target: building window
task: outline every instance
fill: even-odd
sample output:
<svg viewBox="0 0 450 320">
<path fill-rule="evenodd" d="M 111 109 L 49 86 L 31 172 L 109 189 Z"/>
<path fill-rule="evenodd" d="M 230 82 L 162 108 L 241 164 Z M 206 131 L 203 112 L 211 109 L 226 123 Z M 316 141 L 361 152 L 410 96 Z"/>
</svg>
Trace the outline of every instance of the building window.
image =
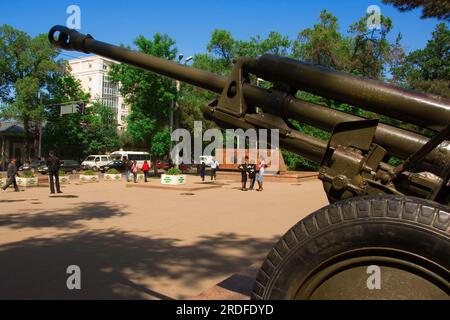
<svg viewBox="0 0 450 320">
<path fill-rule="evenodd" d="M 121 121 L 125 121 L 126 120 L 126 116 L 125 115 L 121 115 Z"/>
<path fill-rule="evenodd" d="M 123 103 L 122 102 L 121 109 L 124 110 L 126 109 L 126 105 Z"/>
<path fill-rule="evenodd" d="M 108 77 L 105 75 L 103 75 L 103 83 L 102 98 L 102 102 L 113 109 L 115 113 L 117 113 L 118 107 L 118 102 L 119 96 L 118 91 L 118 87 L 116 83 L 109 81 Z"/>
</svg>

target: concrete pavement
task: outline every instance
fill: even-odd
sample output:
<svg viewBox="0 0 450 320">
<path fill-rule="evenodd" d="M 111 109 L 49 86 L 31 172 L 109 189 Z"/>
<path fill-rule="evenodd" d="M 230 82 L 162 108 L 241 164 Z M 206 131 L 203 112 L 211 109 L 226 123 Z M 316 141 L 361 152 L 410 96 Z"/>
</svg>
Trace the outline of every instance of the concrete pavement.
<svg viewBox="0 0 450 320">
<path fill-rule="evenodd" d="M 190 192 L 168 190 L 152 188 L 127 188 L 124 182 L 104 182 L 88 184 L 73 183 L 63 187 L 64 194 L 50 197 L 47 188 L 31 188 L 19 193 L 8 192 L 0 194 L 0 298 L 77 299 L 184 299 L 197 296 L 215 285 L 255 264 L 260 263 L 279 237 L 304 216 L 326 205 L 327 200 L 320 181 L 314 180 L 298 183 L 266 183 L 264 192 L 239 192 L 239 183 L 221 180 L 219 188 L 211 189 L 207 188 Z M 69 291 L 66 286 L 66 268 L 70 265 L 80 265 L 82 290 Z M 190 184 L 197 184 L 200 178 L 189 175 Z M 150 184 L 160 184 L 152 179 Z"/>
</svg>

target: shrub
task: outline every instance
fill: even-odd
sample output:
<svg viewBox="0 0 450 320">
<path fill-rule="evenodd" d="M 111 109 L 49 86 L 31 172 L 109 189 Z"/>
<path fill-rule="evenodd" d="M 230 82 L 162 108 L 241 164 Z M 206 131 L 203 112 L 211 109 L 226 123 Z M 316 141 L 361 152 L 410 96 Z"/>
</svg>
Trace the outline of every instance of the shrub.
<svg viewBox="0 0 450 320">
<path fill-rule="evenodd" d="M 27 178 L 33 178 L 37 176 L 30 170 L 24 170 L 21 175 L 22 177 Z"/>
<path fill-rule="evenodd" d="M 117 170 L 112 168 L 112 169 L 107 170 L 107 172 L 105 173 L 110 174 L 119 174 L 121 173 Z"/>
<path fill-rule="evenodd" d="M 64 171 L 60 170 L 59 172 L 59 176 L 67 176 L 68 174 Z"/>
<path fill-rule="evenodd" d="M 91 176 L 94 176 L 98 174 L 94 171 L 92 170 L 85 170 L 87 171 L 83 171 L 82 170 L 81 175 Z"/>
<path fill-rule="evenodd" d="M 180 169 L 176 168 L 172 168 L 168 170 L 167 173 L 169 175 L 181 175 L 183 173 Z"/>
</svg>

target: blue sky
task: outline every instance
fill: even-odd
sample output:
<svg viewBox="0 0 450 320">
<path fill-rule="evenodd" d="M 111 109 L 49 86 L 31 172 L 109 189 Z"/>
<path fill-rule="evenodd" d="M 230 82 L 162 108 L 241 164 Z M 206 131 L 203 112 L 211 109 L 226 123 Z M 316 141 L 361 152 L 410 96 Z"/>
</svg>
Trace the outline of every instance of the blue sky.
<svg viewBox="0 0 450 320">
<path fill-rule="evenodd" d="M 96 39 L 115 44 L 130 44 L 140 34 L 150 37 L 155 32 L 167 33 L 176 40 L 178 49 L 187 56 L 205 51 L 212 31 L 216 28 L 223 28 L 231 31 L 235 38 L 245 39 L 258 34 L 265 36 L 271 31 L 277 31 L 294 39 L 300 30 L 314 25 L 321 10 L 325 8 L 338 17 L 341 30 L 345 32 L 350 24 L 356 21 L 365 14 L 367 7 L 372 4 L 379 5 L 382 13 L 392 19 L 395 27 L 391 35 L 393 39 L 399 30 L 403 35 L 403 44 L 408 51 L 424 47 L 438 21 L 434 19 L 420 20 L 420 10 L 402 13 L 393 7 L 384 5 L 379 0 L 316 0 L 312 1 L 300 0 L 185 0 L 151 0 L 145 1 L 119 0 L 43 0 L 39 1 L 29 0 L 0 0 L 0 24 L 9 24 L 34 36 L 40 33 L 47 33 L 51 26 L 65 23 L 68 17 L 66 9 L 69 5 L 76 4 L 81 8 L 81 32 L 92 34 Z M 73 52 L 69 55 L 78 56 L 78 53 Z"/>
</svg>

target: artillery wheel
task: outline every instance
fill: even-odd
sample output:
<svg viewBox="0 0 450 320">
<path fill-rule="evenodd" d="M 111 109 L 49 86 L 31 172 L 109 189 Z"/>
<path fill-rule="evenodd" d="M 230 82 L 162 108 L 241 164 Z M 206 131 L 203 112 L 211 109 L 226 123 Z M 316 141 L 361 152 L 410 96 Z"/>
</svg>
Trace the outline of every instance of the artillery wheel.
<svg viewBox="0 0 450 320">
<path fill-rule="evenodd" d="M 450 299 L 450 208 L 431 201 L 411 197 L 389 196 L 367 196 L 338 202 L 317 211 L 299 222 L 285 234 L 271 251 L 262 265 L 253 288 L 252 299 Z"/>
</svg>

